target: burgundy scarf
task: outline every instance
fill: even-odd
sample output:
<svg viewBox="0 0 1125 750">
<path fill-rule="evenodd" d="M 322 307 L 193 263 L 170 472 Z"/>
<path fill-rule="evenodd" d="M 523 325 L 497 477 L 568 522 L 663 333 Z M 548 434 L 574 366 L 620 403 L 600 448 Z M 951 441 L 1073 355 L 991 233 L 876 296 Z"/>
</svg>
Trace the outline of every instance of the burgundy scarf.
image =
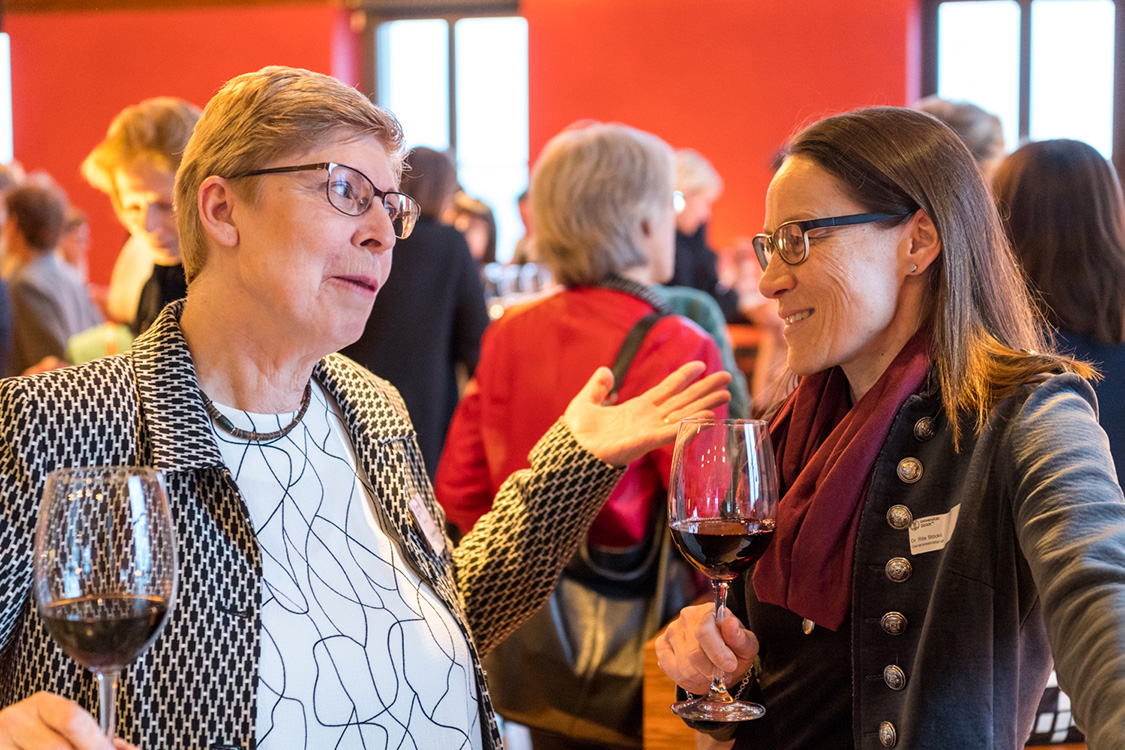
<svg viewBox="0 0 1125 750">
<path fill-rule="evenodd" d="M 770 432 L 777 456 L 781 497 L 774 538 L 756 567 L 752 580 L 758 600 L 778 605 L 834 631 L 842 625 L 850 611 L 853 559 L 862 499 L 875 460 L 885 440 L 895 415 L 905 400 L 923 385 L 929 365 L 929 332 L 922 329 L 910 339 L 872 388 L 849 409 L 849 384 L 838 366 L 804 378 L 771 421 Z"/>
</svg>

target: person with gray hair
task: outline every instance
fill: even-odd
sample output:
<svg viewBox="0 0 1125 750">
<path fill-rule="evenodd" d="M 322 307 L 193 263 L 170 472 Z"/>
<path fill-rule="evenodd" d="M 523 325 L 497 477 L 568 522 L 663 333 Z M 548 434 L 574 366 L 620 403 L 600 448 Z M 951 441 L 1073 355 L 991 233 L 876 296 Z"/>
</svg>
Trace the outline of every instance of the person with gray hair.
<svg viewBox="0 0 1125 750">
<path fill-rule="evenodd" d="M 931 115 L 949 126 L 965 143 L 981 171 L 988 185 L 1005 154 L 1005 144 L 1002 123 L 999 117 L 970 102 L 946 99 L 938 96 L 929 96 L 916 102 L 913 108 Z"/>
<path fill-rule="evenodd" d="M 357 339 L 388 276 L 395 241 L 409 236 L 419 213 L 416 201 L 398 189 L 404 152 L 398 120 L 354 89 L 322 74 L 271 66 L 231 79 L 208 104 L 185 151 L 175 182 L 175 214 L 188 287 L 187 300 L 170 303 L 128 352 L 49 373 L 0 382 L 0 615 L 0 749 L 50 747 L 103 750 L 131 743 L 150 749 L 420 747 L 501 748 L 480 659 L 544 602 L 557 576 L 627 464 L 674 438 L 677 420 L 725 403 L 725 377 L 698 379 L 704 365 L 687 365 L 636 400 L 603 406 L 613 376 L 598 369 L 531 453 L 530 468 L 503 485 L 490 516 L 454 550 L 427 477 L 409 416 L 394 387 L 335 351 Z M 30 596 L 35 507 L 49 472 L 58 466 L 142 465 L 162 471 L 181 564 L 178 595 L 161 637 L 120 675 L 118 741 L 110 742 L 87 711 L 95 680 L 53 646 Z"/>
<path fill-rule="evenodd" d="M 722 178 L 708 160 L 695 149 L 680 149 L 675 152 L 676 178 L 676 189 L 682 197 L 677 206 L 675 245 L 675 265 L 673 274 L 667 283 L 671 286 L 685 286 L 701 290 L 712 296 L 719 305 L 728 324 L 749 322 L 746 314 L 741 310 L 738 291 L 722 284 L 719 277 L 716 252 L 707 244 L 706 234 L 713 204 L 721 195 L 724 185 Z"/>
<path fill-rule="evenodd" d="M 562 287 L 558 291 L 506 310 L 485 332 L 480 363 L 455 413 L 434 487 L 450 521 L 462 531 L 474 533 L 486 521 L 504 474 L 527 468 L 527 455 L 540 433 L 564 413 L 569 396 L 589 369 L 613 363 L 627 337 L 642 320 L 654 321 L 620 383 L 620 398 L 629 398 L 644 391 L 689 360 L 703 360 L 711 374 L 723 371 L 716 344 L 705 332 L 674 314 L 652 287 L 671 275 L 674 249 L 674 168 L 671 148 L 655 135 L 622 125 L 596 123 L 564 130 L 545 145 L 532 174 L 531 198 L 538 251 Z M 591 675 L 593 694 L 571 695 L 545 687 L 541 675 L 522 670 L 527 679 L 495 681 L 491 686 L 500 714 L 531 726 L 535 748 L 582 740 L 598 746 L 617 746 L 640 742 L 641 711 L 595 715 L 597 687 L 611 677 L 605 672 Z M 650 521 L 654 508 L 663 509 L 673 449 L 668 445 L 631 464 L 591 528 L 587 541 L 588 549 L 646 550 L 653 541 Z M 517 631 L 497 652 L 491 674 L 521 661 L 520 645 L 549 623 L 552 615 L 544 608 L 525 630 Z M 620 656 L 640 667 L 641 652 Z M 552 706 L 550 711 L 536 711 L 537 700 Z M 617 623 L 599 622 L 598 627 L 617 627 Z"/>
</svg>

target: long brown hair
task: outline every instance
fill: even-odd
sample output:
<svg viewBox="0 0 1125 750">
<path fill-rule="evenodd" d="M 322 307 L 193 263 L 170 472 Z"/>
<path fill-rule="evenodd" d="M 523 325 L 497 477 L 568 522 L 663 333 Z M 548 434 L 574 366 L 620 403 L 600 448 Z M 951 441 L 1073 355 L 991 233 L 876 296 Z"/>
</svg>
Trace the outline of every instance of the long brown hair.
<svg viewBox="0 0 1125 750">
<path fill-rule="evenodd" d="M 415 147 L 408 153 L 399 189 L 414 198 L 419 204 L 422 216 L 439 220 L 457 190 L 457 173 L 453 160 L 448 154 L 425 147 Z"/>
<path fill-rule="evenodd" d="M 1026 144 L 1004 160 L 994 177 L 994 194 L 1005 231 L 1033 287 L 1040 293 L 1043 313 L 1057 327 L 1109 344 L 1125 343 L 1125 204 L 1115 171 L 1096 149 L 1080 141 L 1061 139 Z"/>
<path fill-rule="evenodd" d="M 943 250 L 927 272 L 934 374 L 956 439 L 960 437 L 960 415 L 970 415 L 979 431 L 996 402 L 1039 375 L 1067 370 L 1091 377 L 1091 368 L 1054 352 L 1045 337 L 1042 318 L 1029 299 L 1026 286 L 1006 240 L 990 196 L 968 149 L 954 132 L 930 115 L 902 108 L 878 107 L 838 115 L 816 122 L 797 135 L 788 148 L 789 155 L 811 159 L 838 179 L 845 192 L 868 211 L 902 215 L 924 210 L 935 223 Z"/>
</svg>

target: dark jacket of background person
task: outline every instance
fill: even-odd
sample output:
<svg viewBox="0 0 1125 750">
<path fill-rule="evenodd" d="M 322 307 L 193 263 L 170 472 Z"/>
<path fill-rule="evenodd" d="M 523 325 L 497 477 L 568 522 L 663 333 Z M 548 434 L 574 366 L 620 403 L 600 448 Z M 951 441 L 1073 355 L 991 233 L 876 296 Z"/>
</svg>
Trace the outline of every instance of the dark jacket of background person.
<svg viewBox="0 0 1125 750">
<path fill-rule="evenodd" d="M 13 345 L 11 361 L 11 373 L 17 374 L 34 365 L 47 356 L 65 358 L 67 341 L 75 334 L 101 323 L 102 319 L 77 273 L 53 253 L 32 260 L 17 269 L 9 280 L 13 315 Z"/>
<path fill-rule="evenodd" d="M 8 284 L 0 279 L 0 377 L 6 376 L 10 371 L 13 343 L 12 304 Z"/>
<path fill-rule="evenodd" d="M 489 321 L 477 264 L 471 256 L 464 237 L 457 230 L 423 214 L 409 237 L 395 244 L 391 274 L 376 299 L 364 333 L 358 341 L 341 351 L 397 387 L 412 417 L 428 474 L 433 477 L 438 465 L 447 430 L 458 401 L 457 367 L 461 365 L 470 377 L 479 360 L 481 336 Z"/>
<path fill-rule="evenodd" d="M 1116 171 L 1098 151 L 1079 141 L 1062 139 L 1028 143 L 1005 158 L 996 171 L 992 188 L 1006 232 L 1048 322 L 1058 329 L 1059 348 L 1095 365 L 1104 378 L 1094 386 L 1098 397 L 1099 422 L 1108 435 L 1119 481 L 1125 480 L 1125 204 Z"/>
<path fill-rule="evenodd" d="M 149 329 L 166 304 L 185 297 L 187 292 L 187 284 L 182 263 L 169 266 L 156 264 L 153 268 L 152 274 L 141 289 L 136 316 L 131 327 L 133 334 L 138 335 Z"/>
<path fill-rule="evenodd" d="M 702 225 L 692 236 L 676 231 L 676 247 L 674 273 L 666 286 L 686 286 L 701 290 L 711 295 L 719 305 L 727 322 L 732 323 L 748 322 L 738 308 L 739 297 L 737 292 L 720 284 L 717 268 L 717 257 L 706 241 L 706 225 Z"/>
<path fill-rule="evenodd" d="M 90 297 L 83 280 L 77 271 L 65 263 L 56 252 L 65 219 L 65 198 L 54 188 L 46 185 L 26 184 L 10 192 L 5 198 L 9 217 L 3 228 L 8 251 L 17 264 L 8 280 L 12 306 L 13 347 L 9 374 L 18 374 L 49 356 L 64 359 L 68 338 L 103 321 Z"/>
</svg>

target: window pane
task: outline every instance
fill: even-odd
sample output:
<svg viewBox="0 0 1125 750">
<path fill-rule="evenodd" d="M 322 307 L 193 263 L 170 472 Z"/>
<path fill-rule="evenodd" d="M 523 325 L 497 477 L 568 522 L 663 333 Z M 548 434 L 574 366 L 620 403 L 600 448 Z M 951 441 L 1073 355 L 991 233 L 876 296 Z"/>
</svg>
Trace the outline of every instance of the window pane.
<svg viewBox="0 0 1125 750">
<path fill-rule="evenodd" d="M 944 98 L 971 102 L 998 116 L 1002 120 L 1007 148 L 1011 150 L 1018 142 L 1019 114 L 1019 66 L 1020 12 L 1018 4 L 1012 0 L 986 0 L 979 2 L 949 2 L 940 4 L 938 14 L 938 95 Z"/>
<path fill-rule="evenodd" d="M 6 164 L 12 161 L 14 157 L 11 88 L 9 34 L 0 33 L 0 163 Z"/>
<path fill-rule="evenodd" d="M 517 208 L 517 197 L 527 186 L 529 153 L 527 22 L 522 18 L 473 18 L 460 20 L 455 24 L 458 174 L 466 192 L 490 205 L 497 223 L 497 253 L 500 260 L 508 261 L 523 230 Z"/>
<path fill-rule="evenodd" d="M 449 86 L 448 23 L 442 19 L 393 21 L 378 26 L 378 56 L 377 67 L 379 104 L 391 110 L 401 122 L 407 145 L 422 145 L 445 151 L 450 145 L 449 122 Z"/>
<path fill-rule="evenodd" d="M 1107 157 L 1111 157 L 1113 120 L 1114 0 L 1035 0 L 1032 5 L 1031 83 L 1029 132 L 1031 139 L 1071 138 L 1088 142 Z"/>
</svg>

